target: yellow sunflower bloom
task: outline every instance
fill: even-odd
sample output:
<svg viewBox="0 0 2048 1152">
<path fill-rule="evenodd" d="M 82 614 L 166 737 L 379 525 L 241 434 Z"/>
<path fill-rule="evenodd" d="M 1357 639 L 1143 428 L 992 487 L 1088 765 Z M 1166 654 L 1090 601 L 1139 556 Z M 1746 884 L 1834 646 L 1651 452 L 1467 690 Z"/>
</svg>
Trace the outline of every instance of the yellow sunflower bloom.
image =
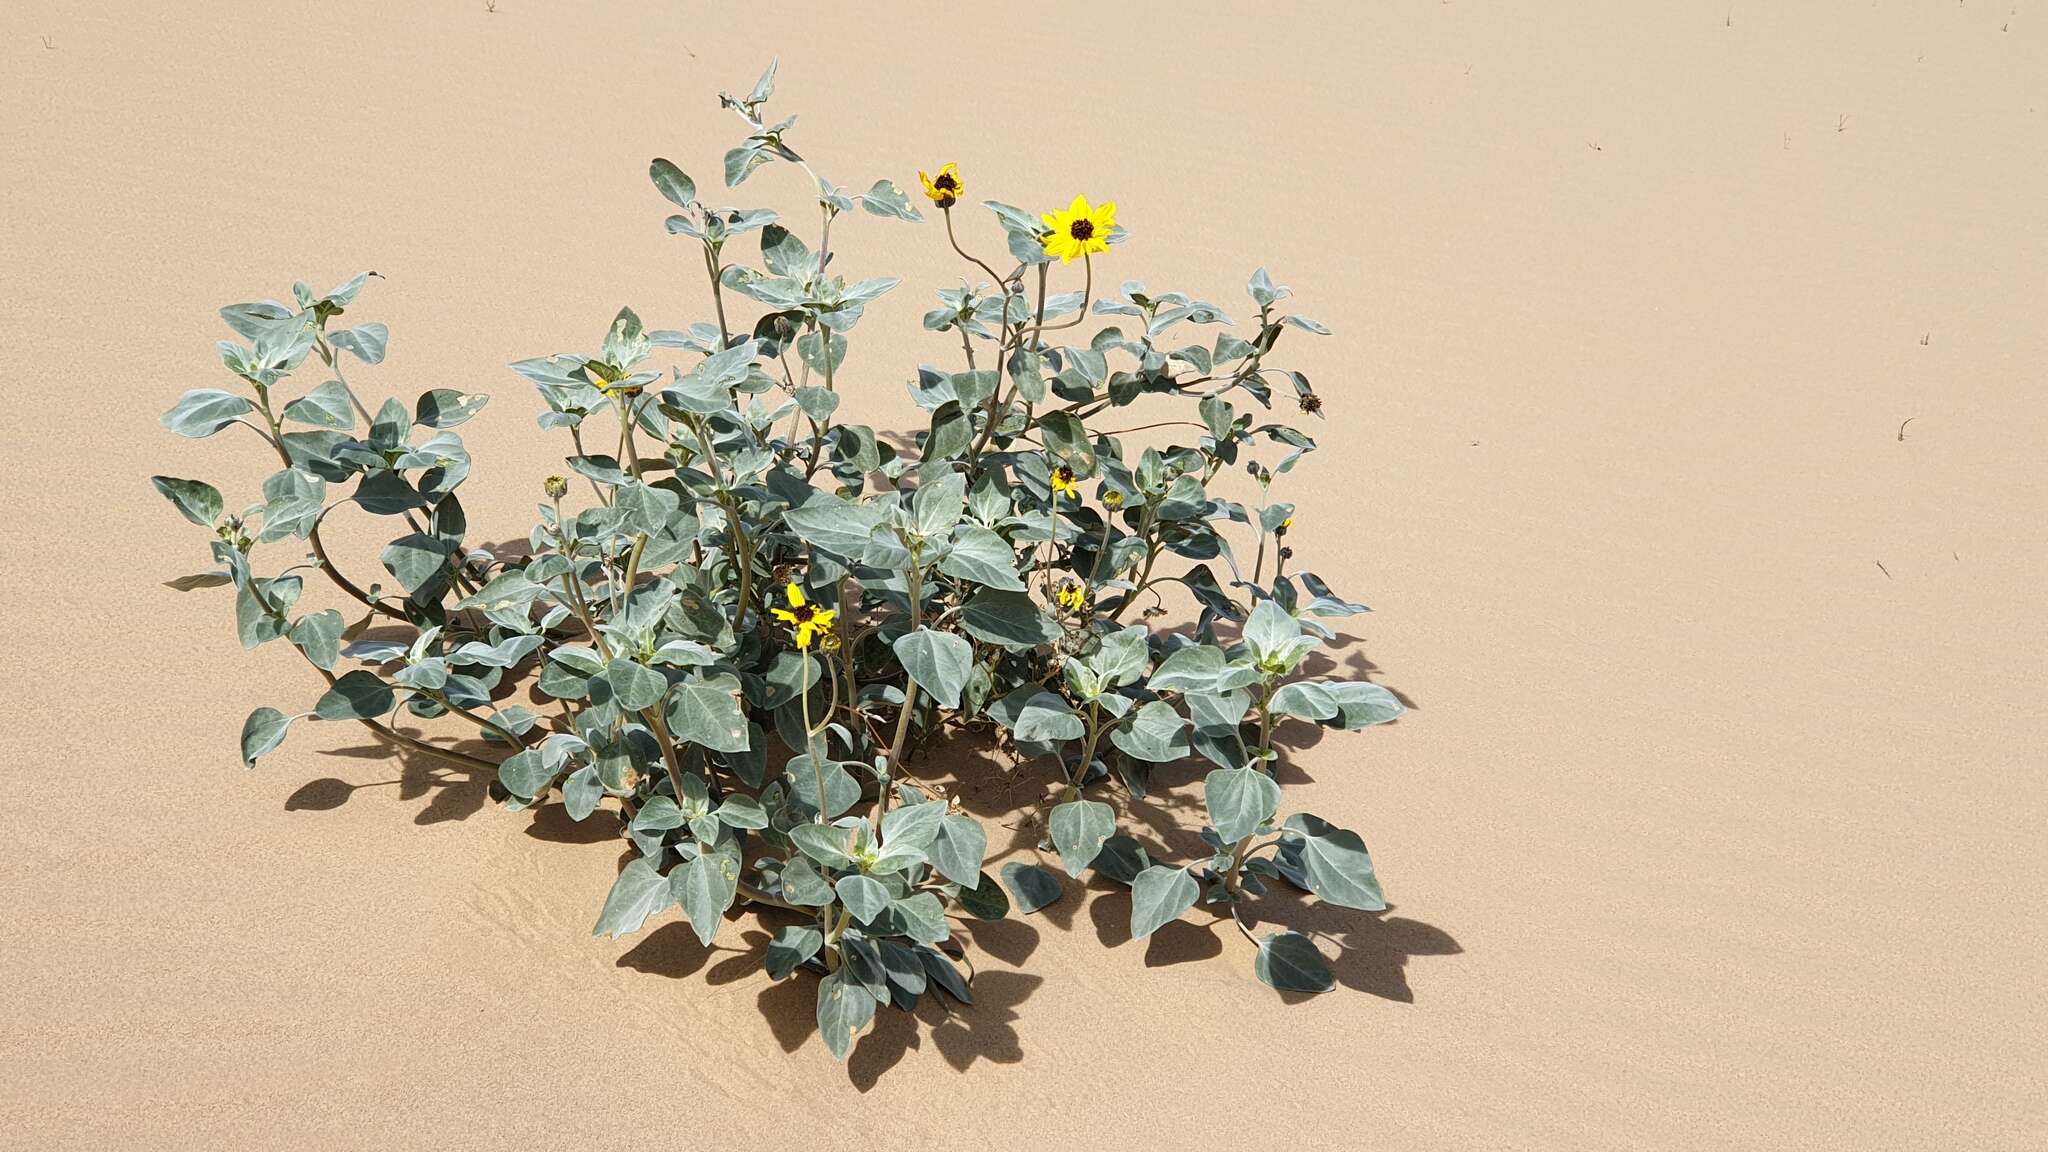
<svg viewBox="0 0 2048 1152">
<path fill-rule="evenodd" d="M 919 176 L 927 197 L 942 209 L 950 208 L 964 193 L 964 184 L 958 173 L 956 164 L 947 163 L 935 178 L 920 169 Z"/>
<path fill-rule="evenodd" d="M 1056 496 L 1064 495 L 1079 498 L 1079 479 L 1071 467 L 1060 465 L 1050 471 L 1049 482 L 1052 493 Z"/>
<path fill-rule="evenodd" d="M 1089 603 L 1090 598 L 1086 587 L 1076 582 L 1066 581 L 1056 590 L 1056 600 L 1061 610 L 1069 614 L 1078 615 L 1085 611 Z"/>
<path fill-rule="evenodd" d="M 809 649 L 822 635 L 830 641 L 836 610 L 824 608 L 807 600 L 800 586 L 793 581 L 786 585 L 785 594 L 788 607 L 770 609 L 774 616 L 792 626 L 795 643 L 799 649 Z"/>
<path fill-rule="evenodd" d="M 1108 245 L 1108 237 L 1115 224 L 1115 202 L 1106 202 L 1091 208 L 1086 196 L 1077 196 L 1065 211 L 1040 216 L 1050 234 L 1042 238 L 1043 249 L 1050 256 L 1058 256 L 1064 264 L 1089 253 L 1106 252 Z"/>
</svg>

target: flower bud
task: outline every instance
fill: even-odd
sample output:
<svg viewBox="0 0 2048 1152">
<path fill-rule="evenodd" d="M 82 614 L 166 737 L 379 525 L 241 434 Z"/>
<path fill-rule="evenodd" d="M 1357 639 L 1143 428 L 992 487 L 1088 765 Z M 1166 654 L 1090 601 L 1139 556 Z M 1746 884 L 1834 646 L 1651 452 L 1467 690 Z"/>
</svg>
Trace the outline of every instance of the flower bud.
<svg viewBox="0 0 2048 1152">
<path fill-rule="evenodd" d="M 559 500 L 565 497 L 568 491 L 568 483 L 565 477 L 558 475 L 550 475 L 544 481 L 544 491 L 551 500 Z"/>
</svg>

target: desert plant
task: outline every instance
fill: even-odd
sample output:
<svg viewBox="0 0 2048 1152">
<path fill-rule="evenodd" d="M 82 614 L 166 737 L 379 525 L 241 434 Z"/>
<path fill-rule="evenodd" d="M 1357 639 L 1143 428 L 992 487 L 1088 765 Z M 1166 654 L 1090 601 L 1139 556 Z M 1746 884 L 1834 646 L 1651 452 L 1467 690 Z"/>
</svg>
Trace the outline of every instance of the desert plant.
<svg viewBox="0 0 2048 1152">
<path fill-rule="evenodd" d="M 867 305 L 899 282 L 837 276 L 830 243 L 836 220 L 854 211 L 914 224 L 925 214 L 890 180 L 853 194 L 817 175 L 786 139 L 794 119 L 767 120 L 773 65 L 746 97 L 720 96 L 748 133 L 723 159 L 727 188 L 772 162 L 799 166 L 817 195 L 815 248 L 767 210 L 713 206 L 669 160 L 652 161 L 652 183 L 677 211 L 665 223 L 705 268 L 717 320 L 657 331 L 622 309 L 595 352 L 516 362 L 547 404 L 539 425 L 568 434 L 567 476 L 548 477 L 527 547 L 477 548 L 458 492 L 471 463 L 455 428 L 483 409 L 485 397 L 441 389 L 369 410 L 343 368 L 385 359 L 384 325 L 343 326 L 370 274 L 323 294 L 227 306 L 220 358 L 240 387 L 187 391 L 162 423 L 191 438 L 242 425 L 274 448 L 281 467 L 237 514 L 208 483 L 157 476 L 154 484 L 188 519 L 210 530 L 217 570 L 183 584 L 232 586 L 241 643 L 288 639 L 331 685 L 307 713 L 258 708 L 241 733 L 246 764 L 276 748 L 295 720 L 359 720 L 398 742 L 493 773 L 506 808 L 530 807 L 556 794 L 576 821 L 612 810 L 635 851 L 604 902 L 596 933 L 628 934 L 674 903 L 707 945 L 735 904 L 777 909 L 763 962 L 776 980 L 814 971 L 824 1042 L 841 1057 L 881 1002 L 905 1009 L 928 991 L 970 1000 L 953 913 L 993 920 L 1061 898 L 1055 874 L 1018 860 L 989 875 L 985 827 L 934 784 L 908 778 L 906 758 L 949 734 L 978 729 L 1053 777 L 1042 842 L 1070 877 L 1099 872 L 1132 888 L 1131 934 L 1143 938 L 1203 900 L 1231 910 L 1278 879 L 1350 909 L 1385 907 L 1360 837 L 1286 805 L 1274 772 L 1285 717 L 1348 730 L 1392 720 L 1402 707 L 1383 687 L 1304 675 L 1304 660 L 1333 634 L 1322 620 L 1363 611 L 1293 563 L 1293 509 L 1264 495 L 1315 443 L 1287 424 L 1259 420 L 1278 382 L 1307 415 L 1323 406 L 1305 377 L 1270 363 L 1285 331 L 1326 329 L 1279 308 L 1290 293 L 1259 271 L 1247 286 L 1257 320 L 1242 336 L 1218 305 L 1130 282 L 1098 298 L 1093 263 L 1127 238 L 1111 205 L 1081 199 L 1045 216 L 986 201 L 1006 239 L 1008 273 L 964 250 L 952 219 L 966 188 L 954 165 L 919 179 L 972 278 L 941 290 L 923 325 L 956 345 L 962 368 L 919 367 L 909 392 L 930 418 L 907 452 L 839 413 L 851 338 Z M 1201 858 L 1158 861 L 1118 826 L 1117 792 L 1143 797 L 1153 768 L 1190 757 L 1208 760 Z M 345 508 L 404 525 L 380 557 L 389 582 L 346 575 L 321 539 L 325 518 Z M 1239 920 L 1274 988 L 1320 991 L 1333 981 L 1318 947 L 1293 931 L 1257 937 Z M 388 724 L 400 706 L 417 717 L 460 716 L 479 728 L 488 756 L 431 744 Z M 1102 418 L 1148 398 L 1191 404 L 1197 418 L 1105 432 Z M 353 613 L 298 608 L 307 574 L 317 571 L 355 602 Z M 1250 473 L 1262 503 L 1248 508 L 1208 489 L 1232 466 Z M 1131 449 L 1123 437 L 1164 427 L 1197 429 L 1193 444 Z M 1159 630 L 1168 586 L 1192 597 L 1193 625 Z M 292 562 L 259 576 L 258 546 L 287 542 Z M 1255 558 L 1247 573 L 1226 533 L 1249 533 Z M 285 399 L 315 357 L 321 384 Z M 1108 324 L 1066 344 L 1093 315 Z"/>
</svg>

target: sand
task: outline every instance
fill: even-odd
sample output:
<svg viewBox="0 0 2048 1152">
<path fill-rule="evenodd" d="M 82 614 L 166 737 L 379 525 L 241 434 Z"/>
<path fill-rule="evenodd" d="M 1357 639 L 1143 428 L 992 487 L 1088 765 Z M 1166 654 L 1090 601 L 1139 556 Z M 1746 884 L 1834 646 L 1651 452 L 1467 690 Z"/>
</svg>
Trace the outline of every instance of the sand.
<svg viewBox="0 0 2048 1152">
<path fill-rule="evenodd" d="M 1179 6 L 786 6 L 771 35 L 700 3 L 184 4 L 9 2 L 0 18 L 0 350 L 5 350 L 8 638 L 0 653 L 12 787 L 0 814 L 0 1145 L 23 1148 L 618 1147 L 2024 1148 L 2048 1142 L 2043 610 L 2048 266 L 2048 11 L 2003 3 Z M 355 376 L 375 396 L 449 385 L 497 397 L 466 433 L 480 463 L 464 495 L 480 537 L 523 536 L 541 477 L 562 453 L 508 360 L 591 347 L 621 303 L 676 327 L 711 315 L 690 251 L 664 233 L 645 162 L 668 154 L 709 185 L 738 127 L 712 96 L 747 84 L 775 50 L 798 144 L 844 185 L 958 160 L 974 192 L 1032 206 L 1113 197 L 1134 239 L 1104 269 L 1246 309 L 1241 284 L 1262 263 L 1338 335 L 1292 348 L 1329 403 L 1319 451 L 1290 480 L 1306 565 L 1372 606 L 1341 657 L 1414 702 L 1398 725 L 1321 740 L 1297 756 L 1292 801 L 1364 832 L 1395 907 L 1379 918 L 1288 905 L 1275 914 L 1347 942 L 1336 992 L 1290 1004 L 1256 983 L 1244 942 L 1200 914 L 1150 944 L 1126 939 L 1124 897 L 1104 887 L 979 938 L 975 1009 L 889 1020 L 841 1067 L 810 1033 L 810 987 L 768 983 L 732 923 L 708 954 L 675 918 L 618 943 L 588 935 L 620 853 L 598 828 L 496 810 L 475 778 L 337 726 L 307 726 L 251 773 L 233 748 L 249 708 L 308 706 L 318 684 L 281 645 L 242 654 L 224 595 L 162 585 L 205 566 L 204 541 L 147 487 L 151 472 L 209 478 L 245 501 L 271 467 L 253 436 L 181 442 L 155 423 L 182 388 L 219 385 L 216 306 L 381 271 L 357 314 L 392 326 L 391 360 Z M 847 271 L 907 277 L 867 318 L 841 387 L 881 427 L 906 425 L 909 368 L 950 354 L 916 319 L 958 271 L 936 230 L 859 217 L 837 233 Z M 742 201 L 801 209 L 798 181 L 771 168 Z M 336 545 L 372 567 L 379 523 L 338 525 Z"/>
</svg>

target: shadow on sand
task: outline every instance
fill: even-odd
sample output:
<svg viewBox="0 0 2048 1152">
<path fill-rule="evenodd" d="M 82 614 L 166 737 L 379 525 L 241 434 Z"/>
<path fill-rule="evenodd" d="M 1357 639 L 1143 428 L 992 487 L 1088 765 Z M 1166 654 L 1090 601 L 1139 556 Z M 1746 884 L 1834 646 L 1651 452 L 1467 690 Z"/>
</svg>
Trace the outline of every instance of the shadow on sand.
<svg viewBox="0 0 2048 1152">
<path fill-rule="evenodd" d="M 1105 948 L 1130 948 L 1130 889 L 1093 873 L 1083 882 L 1066 878 L 1044 843 L 1043 807 L 1057 792 L 1057 773 L 1046 761 L 1012 762 L 985 728 L 956 732 L 942 747 L 910 756 L 904 769 L 911 783 L 942 794 L 990 828 L 987 867 L 992 875 L 1008 860 L 1041 864 L 1060 879 L 1070 894 L 1030 915 L 990 923 L 956 916 L 956 939 L 966 941 L 968 962 L 982 956 L 1012 967 L 1024 964 L 1040 944 L 1040 925 L 1072 932 L 1083 914 Z M 965 1072 L 981 1060 L 1002 1065 L 1022 1060 L 1021 1006 L 1044 981 L 1038 976 L 993 968 L 972 974 L 970 1006 L 928 994 L 911 1013 L 882 1009 L 848 1058 L 848 1074 L 862 1093 L 908 1056 L 930 1045 L 955 1071 Z M 1341 989 L 1405 1004 L 1416 1000 L 1408 975 L 1411 958 L 1458 955 L 1461 945 L 1441 928 L 1387 911 L 1374 914 L 1327 905 L 1278 882 L 1244 906 L 1247 928 L 1291 929 L 1317 940 Z M 365 788 L 397 787 L 400 800 L 427 799 L 413 821 L 423 825 L 468 818 L 490 801 L 492 774 L 374 734 L 367 742 L 335 750 L 329 755 L 399 767 L 398 777 L 356 784 L 331 776 L 307 782 L 286 800 L 287 811 L 331 811 Z M 703 947 L 685 922 L 673 919 L 650 930 L 616 963 L 647 975 L 728 984 L 758 974 L 769 931 L 798 918 L 776 908 L 737 908 L 727 916 L 742 928 L 737 944 Z M 1153 769 L 1145 796 L 1133 795 L 1121 781 L 1096 787 L 1114 790 L 1122 832 L 1135 837 L 1154 861 L 1187 861 L 1204 859 L 1202 782 L 1211 765 L 1191 759 Z M 1143 964 L 1154 969 L 1213 960 L 1230 947 L 1249 948 L 1228 912 L 1199 905 L 1143 941 Z M 794 977 L 765 985 L 759 996 L 760 1009 L 783 1050 L 794 1051 L 816 1034 L 815 981 Z M 525 834 L 548 842 L 586 844 L 616 840 L 621 830 L 609 808 L 577 823 L 557 800 L 534 808 L 524 823 Z M 1312 656 L 1304 670 L 1312 675 L 1364 679 L 1379 670 L 1356 649 L 1357 638 L 1341 633 L 1330 647 Z M 1319 745 L 1330 731 L 1305 722 L 1285 721 L 1275 742 L 1287 750 L 1275 770 L 1282 785 L 1311 783 L 1292 753 Z M 550 702 L 531 693 L 530 675 L 506 677 L 498 699 L 520 698 L 541 712 Z M 503 747 L 472 738 L 442 746 L 490 760 L 502 757 Z M 1281 992 L 1289 1004 L 1317 997 Z M 1254 985 L 1247 995 L 1271 994 Z M 1404 706 L 1417 705 L 1395 689 Z"/>
</svg>

